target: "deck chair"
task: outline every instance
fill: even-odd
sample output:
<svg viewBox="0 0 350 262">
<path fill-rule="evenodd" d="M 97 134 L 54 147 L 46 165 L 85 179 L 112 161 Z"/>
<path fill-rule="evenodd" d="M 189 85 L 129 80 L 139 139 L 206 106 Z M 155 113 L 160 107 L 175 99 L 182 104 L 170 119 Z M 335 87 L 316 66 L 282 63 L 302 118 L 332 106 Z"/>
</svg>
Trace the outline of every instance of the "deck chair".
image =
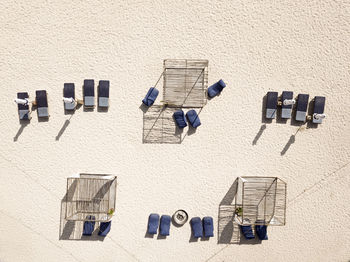
<svg viewBox="0 0 350 262">
<path fill-rule="evenodd" d="M 107 80 L 101 80 L 99 81 L 98 92 L 98 106 L 104 108 L 108 108 L 109 106 L 109 92 L 110 82 Z"/>
<path fill-rule="evenodd" d="M 265 225 L 255 225 L 255 230 L 256 234 L 260 240 L 268 240 L 267 231 L 267 226 Z"/>
<path fill-rule="evenodd" d="M 64 100 L 64 109 L 67 110 L 75 110 L 76 106 L 75 95 L 75 87 L 74 83 L 64 83 L 64 88 L 63 92 Z"/>
<path fill-rule="evenodd" d="M 269 92 L 267 93 L 266 110 L 266 118 L 269 119 L 274 119 L 276 115 L 278 100 L 278 92 Z"/>
<path fill-rule="evenodd" d="M 36 102 L 38 117 L 41 118 L 47 118 L 49 117 L 48 106 L 47 94 L 46 90 L 37 90 L 36 93 Z"/>
<path fill-rule="evenodd" d="M 22 120 L 30 120 L 31 117 L 30 116 L 29 100 L 29 96 L 27 92 L 20 92 L 18 93 L 17 94 L 17 98 L 26 101 L 24 104 L 18 103 L 18 109 L 19 119 Z"/>
<path fill-rule="evenodd" d="M 170 229 L 171 217 L 168 215 L 162 215 L 160 219 L 160 226 L 159 231 L 160 229 L 160 235 L 164 236 L 168 236 L 170 233 Z"/>
<path fill-rule="evenodd" d="M 209 217 L 204 217 L 202 221 L 203 223 L 204 233 L 204 237 L 209 238 L 209 237 L 213 237 L 214 235 L 213 230 L 214 232 L 213 218 L 208 216 Z"/>
<path fill-rule="evenodd" d="M 305 122 L 307 113 L 307 109 L 308 105 L 309 95 L 307 94 L 299 94 L 298 97 L 297 101 L 296 114 L 296 121 L 300 121 Z"/>
<path fill-rule="evenodd" d="M 202 220 L 198 217 L 193 217 L 190 222 L 194 238 L 204 237 L 203 236 L 203 229 Z"/>
<path fill-rule="evenodd" d="M 282 94 L 281 102 L 282 102 L 281 118 L 285 119 L 289 119 L 291 118 L 292 110 L 293 105 L 295 101 L 293 99 L 293 92 L 289 91 L 283 91 Z"/>
<path fill-rule="evenodd" d="M 312 120 L 313 123 L 318 124 L 322 123 L 322 119 L 326 116 L 324 115 L 325 101 L 325 97 L 321 96 L 315 96 L 314 100 L 314 104 Z"/>
<path fill-rule="evenodd" d="M 102 222 L 101 221 L 99 230 L 98 235 L 101 236 L 105 237 L 110 231 L 111 227 L 111 221 L 107 221 L 109 222 Z"/>
<path fill-rule="evenodd" d="M 83 235 L 87 236 L 91 236 L 94 230 L 95 224 L 95 216 L 89 215 L 85 218 L 89 221 L 85 221 L 84 223 L 83 230 Z"/>
<path fill-rule="evenodd" d="M 199 117 L 196 111 L 194 110 L 189 110 L 186 114 L 186 116 L 190 124 L 193 128 L 196 128 L 200 126 L 201 124 Z"/>
<path fill-rule="evenodd" d="M 94 80 L 89 79 L 85 79 L 87 80 L 84 80 L 83 92 L 84 100 L 84 106 L 89 108 L 89 107 L 91 108 L 95 106 L 95 101 L 94 95 L 95 97 L 94 88 Z"/>
<path fill-rule="evenodd" d="M 242 225 L 240 226 L 241 228 L 242 233 L 247 240 L 252 239 L 256 238 L 255 237 L 253 233 L 251 225 Z"/>
<path fill-rule="evenodd" d="M 187 126 L 185 114 L 184 114 L 183 110 L 179 110 L 175 112 L 174 111 L 173 117 L 176 123 L 179 128 L 183 128 Z"/>
<path fill-rule="evenodd" d="M 159 92 L 155 87 L 151 87 L 148 91 L 145 97 L 142 101 L 146 106 L 152 106 L 155 101 L 159 93 Z"/>
<path fill-rule="evenodd" d="M 219 80 L 218 82 L 212 85 L 208 88 L 208 95 L 210 98 L 214 97 L 220 93 L 221 93 L 221 92 L 226 86 L 226 85 L 223 80 Z"/>
<path fill-rule="evenodd" d="M 157 234 L 157 232 L 159 224 L 159 215 L 157 214 L 153 213 L 149 215 L 148 225 L 147 232 L 149 234 Z"/>
</svg>

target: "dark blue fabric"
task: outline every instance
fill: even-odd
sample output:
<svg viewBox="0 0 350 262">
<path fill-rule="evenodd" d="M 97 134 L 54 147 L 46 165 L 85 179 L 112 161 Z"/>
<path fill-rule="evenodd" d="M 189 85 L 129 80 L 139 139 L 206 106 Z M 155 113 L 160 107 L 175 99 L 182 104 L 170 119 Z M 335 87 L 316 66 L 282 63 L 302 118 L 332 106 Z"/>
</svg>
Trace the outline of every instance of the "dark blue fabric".
<svg viewBox="0 0 350 262">
<path fill-rule="evenodd" d="M 203 230 L 202 221 L 199 217 L 196 217 L 192 218 L 190 222 L 193 234 L 194 237 L 196 238 L 203 237 Z"/>
<path fill-rule="evenodd" d="M 241 229 L 243 234 L 246 239 L 254 239 L 255 237 L 253 233 L 251 225 L 247 225 L 245 226 L 241 226 Z"/>
<path fill-rule="evenodd" d="M 36 93 L 36 100 L 37 106 L 38 108 L 43 107 L 48 107 L 47 95 L 46 90 L 37 90 Z"/>
<path fill-rule="evenodd" d="M 160 219 L 160 235 L 164 236 L 168 236 L 170 233 L 170 229 L 171 217 L 168 215 L 162 215 Z"/>
<path fill-rule="evenodd" d="M 109 98 L 109 90 L 110 82 L 107 80 L 101 80 L 99 81 L 98 92 L 98 96 L 101 97 L 105 97 Z"/>
<path fill-rule="evenodd" d="M 262 240 L 266 240 L 268 239 L 267 232 L 267 226 L 265 225 L 256 225 L 255 228 L 256 233 L 259 239 Z"/>
<path fill-rule="evenodd" d="M 196 111 L 195 110 L 191 110 L 187 112 L 186 115 L 187 118 L 192 127 L 196 128 L 201 125 L 201 123 L 198 115 Z"/>
<path fill-rule="evenodd" d="M 150 214 L 148 222 L 148 226 L 147 233 L 150 234 L 157 234 L 158 227 L 159 225 L 159 216 L 160 215 L 152 213 L 154 214 Z"/>
<path fill-rule="evenodd" d="M 204 236 L 207 237 L 213 237 L 214 235 L 213 230 L 214 232 L 213 219 L 212 217 L 204 217 L 203 220 Z"/>
<path fill-rule="evenodd" d="M 269 109 L 277 109 L 278 96 L 278 92 L 268 92 L 267 95 L 266 108 Z"/>
<path fill-rule="evenodd" d="M 175 112 L 174 112 L 173 116 L 177 125 L 179 128 L 183 128 L 187 126 L 185 115 L 183 111 L 184 110 L 179 110 Z"/>
<path fill-rule="evenodd" d="M 306 112 L 307 110 L 308 103 L 309 97 L 309 95 L 307 94 L 299 94 L 298 97 L 296 109 L 297 111 Z"/>
<path fill-rule="evenodd" d="M 83 231 L 83 235 L 87 236 L 91 236 L 94 230 L 95 222 L 96 221 L 86 221 L 84 222 Z M 95 220 L 95 217 L 93 216 L 87 216 L 86 219 L 91 220 Z"/>
<path fill-rule="evenodd" d="M 100 224 L 100 228 L 98 234 L 100 236 L 104 236 L 104 237 L 110 232 L 111 226 L 111 221 L 107 222 L 101 222 Z"/>
<path fill-rule="evenodd" d="M 152 87 L 148 90 L 148 91 L 145 97 L 142 101 L 146 106 L 150 106 L 153 105 L 153 104 L 157 97 L 159 93 L 159 92 L 156 88 Z"/>
<path fill-rule="evenodd" d="M 84 92 L 84 96 L 94 96 L 94 80 L 92 79 L 86 79 L 85 81 L 84 79 L 84 84 L 83 88 Z"/>
<path fill-rule="evenodd" d="M 219 94 L 223 89 L 224 87 L 225 89 L 226 85 L 223 80 L 219 80 L 219 81 L 208 88 L 208 96 L 212 98 L 213 97 Z"/>
<path fill-rule="evenodd" d="M 315 96 L 314 101 L 314 113 L 321 114 L 325 113 L 324 112 L 325 102 L 325 97 L 319 96 Z"/>
<path fill-rule="evenodd" d="M 75 98 L 75 87 L 74 83 L 64 83 L 64 89 L 63 93 L 64 92 L 63 96 L 66 98 L 71 98 L 71 96 L 74 100 Z"/>
</svg>

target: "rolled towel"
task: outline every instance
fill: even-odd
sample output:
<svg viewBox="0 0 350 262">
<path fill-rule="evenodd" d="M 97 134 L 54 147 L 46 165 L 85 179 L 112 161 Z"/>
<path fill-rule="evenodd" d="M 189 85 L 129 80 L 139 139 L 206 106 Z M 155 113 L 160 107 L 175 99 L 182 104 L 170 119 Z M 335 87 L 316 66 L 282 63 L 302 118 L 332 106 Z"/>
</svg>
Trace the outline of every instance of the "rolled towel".
<svg viewBox="0 0 350 262">
<path fill-rule="evenodd" d="M 196 111 L 195 110 L 191 110 L 187 112 L 186 115 L 187 118 L 192 127 L 195 128 L 199 127 L 201 124 L 199 117 Z"/>
<path fill-rule="evenodd" d="M 168 236 L 170 233 L 170 229 L 171 217 L 168 215 L 162 215 L 160 219 L 160 235 L 164 236 Z"/>
<path fill-rule="evenodd" d="M 86 221 L 84 222 L 83 231 L 83 235 L 87 236 L 91 236 L 94 230 L 95 222 L 95 217 L 90 215 L 85 217 L 87 218 L 86 219 L 90 221 Z"/>
<path fill-rule="evenodd" d="M 145 97 L 142 101 L 146 106 L 152 106 L 155 101 L 159 93 L 159 92 L 155 87 L 151 87 L 148 91 Z"/>
<path fill-rule="evenodd" d="M 243 234 L 245 238 L 249 240 L 250 239 L 254 239 L 255 237 L 253 233 L 251 225 L 244 225 L 246 226 L 241 226 L 241 229 Z"/>
<path fill-rule="evenodd" d="M 111 221 L 107 221 L 109 222 L 102 222 L 101 221 L 99 230 L 98 235 L 101 236 L 105 237 L 110 231 L 111 227 Z"/>
<path fill-rule="evenodd" d="M 202 221 L 203 222 L 204 232 L 204 236 L 208 238 L 209 237 L 213 237 L 214 235 L 213 233 L 214 229 L 213 222 L 213 218 L 208 216 L 209 217 L 204 217 Z"/>
<path fill-rule="evenodd" d="M 184 110 L 179 110 L 175 112 L 174 112 L 173 116 L 177 125 L 179 128 L 183 128 L 187 126 L 185 115 L 183 111 Z"/>
<path fill-rule="evenodd" d="M 157 232 L 159 224 L 159 215 L 154 213 L 153 213 L 149 215 L 148 226 L 147 233 L 150 234 L 157 234 Z"/>
<path fill-rule="evenodd" d="M 219 94 L 223 89 L 224 87 L 225 89 L 226 85 L 223 80 L 219 80 L 219 81 L 208 88 L 208 96 L 211 98 Z"/>
<path fill-rule="evenodd" d="M 198 217 L 193 217 L 190 222 L 193 234 L 194 237 L 196 238 L 203 237 L 203 229 L 202 220 Z"/>
</svg>

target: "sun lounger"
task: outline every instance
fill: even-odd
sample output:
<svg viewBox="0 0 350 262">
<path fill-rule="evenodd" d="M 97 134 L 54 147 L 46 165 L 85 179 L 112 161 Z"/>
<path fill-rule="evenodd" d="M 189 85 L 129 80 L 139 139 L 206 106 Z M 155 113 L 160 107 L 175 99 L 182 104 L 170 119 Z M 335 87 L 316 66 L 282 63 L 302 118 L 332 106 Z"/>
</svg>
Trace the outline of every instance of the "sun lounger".
<svg viewBox="0 0 350 262">
<path fill-rule="evenodd" d="M 242 233 L 247 240 L 252 239 L 256 238 L 255 237 L 253 233 L 251 225 L 241 225 L 241 229 Z"/>
<path fill-rule="evenodd" d="M 107 80 L 101 80 L 100 82 L 99 80 L 98 95 L 98 105 L 99 107 L 108 108 L 109 104 L 109 90 L 110 82 Z"/>
<path fill-rule="evenodd" d="M 305 122 L 306 118 L 308 103 L 309 95 L 307 94 L 299 94 L 298 97 L 297 101 L 296 114 L 296 121 L 300 121 Z"/>
<path fill-rule="evenodd" d="M 195 110 L 191 110 L 186 113 L 186 116 L 190 124 L 193 128 L 196 128 L 200 126 L 201 124 L 199 117 L 196 111 Z"/>
<path fill-rule="evenodd" d="M 160 219 L 160 235 L 164 236 L 168 236 L 170 233 L 170 229 L 171 217 L 168 215 L 162 215 Z"/>
<path fill-rule="evenodd" d="M 202 221 L 199 217 L 196 217 L 192 218 L 190 222 L 193 234 L 193 237 L 196 238 L 203 237 L 203 230 Z"/>
<path fill-rule="evenodd" d="M 173 117 L 176 123 L 179 128 L 183 128 L 187 126 L 185 115 L 183 111 L 184 110 L 179 110 L 175 112 L 174 111 Z"/>
<path fill-rule="evenodd" d="M 87 107 L 94 107 L 95 103 L 94 92 L 94 80 L 91 80 L 87 79 L 89 80 L 84 80 L 83 92 L 84 100 L 84 106 Z"/>
<path fill-rule="evenodd" d="M 203 223 L 204 233 L 204 237 L 213 237 L 214 235 L 213 230 L 214 232 L 213 219 L 212 217 L 204 217 L 202 221 Z"/>
<path fill-rule="evenodd" d="M 99 230 L 98 235 L 101 236 L 105 237 L 110 231 L 111 227 L 111 221 L 107 221 L 109 222 L 102 222 L 101 221 Z"/>
<path fill-rule="evenodd" d="M 76 105 L 75 98 L 75 87 L 74 83 L 65 83 L 64 86 L 63 94 L 64 98 L 64 106 L 65 110 L 75 110 Z"/>
<path fill-rule="evenodd" d="M 226 85 L 223 80 L 219 80 L 219 81 L 208 88 L 208 96 L 211 98 L 219 94 L 223 89 L 224 87 L 225 89 Z"/>
<path fill-rule="evenodd" d="M 267 93 L 266 110 L 266 117 L 267 119 L 271 119 L 275 118 L 277 109 L 278 97 L 278 92 L 269 92 Z"/>
<path fill-rule="evenodd" d="M 155 101 L 159 93 L 159 92 L 156 88 L 152 87 L 148 90 L 148 91 L 145 97 L 142 101 L 146 106 L 152 106 Z"/>
<path fill-rule="evenodd" d="M 257 235 L 260 240 L 266 240 L 268 239 L 267 232 L 267 226 L 265 225 L 256 225 L 255 227 L 255 231 Z"/>
<path fill-rule="evenodd" d="M 83 230 L 83 235 L 87 236 L 91 236 L 94 230 L 95 224 L 95 216 L 92 216 L 90 215 L 85 218 L 89 221 L 85 221 L 84 223 Z"/>
<path fill-rule="evenodd" d="M 157 232 L 159 224 L 159 215 L 154 213 L 153 213 L 149 215 L 148 226 L 147 233 L 150 234 L 157 234 Z"/>
<path fill-rule="evenodd" d="M 48 107 L 48 103 L 46 90 L 37 90 L 36 93 L 36 102 L 38 117 L 41 118 L 45 118 L 49 117 Z"/>
<path fill-rule="evenodd" d="M 24 104 L 18 103 L 18 109 L 19 119 L 22 120 L 30 120 L 30 116 L 29 99 L 28 101 L 29 96 L 27 92 L 21 92 L 17 93 L 17 98 L 21 100 L 26 100 L 22 102 Z"/>
<path fill-rule="evenodd" d="M 318 124 L 322 123 L 322 119 L 326 116 L 324 115 L 325 101 L 325 97 L 321 96 L 315 96 L 314 100 L 314 104 L 312 120 L 313 123 Z"/>
<path fill-rule="evenodd" d="M 296 102 L 293 99 L 293 92 L 289 91 L 283 91 L 282 93 L 282 97 L 281 101 L 282 103 L 281 118 L 286 119 L 292 118 L 291 117 L 293 104 Z"/>
</svg>

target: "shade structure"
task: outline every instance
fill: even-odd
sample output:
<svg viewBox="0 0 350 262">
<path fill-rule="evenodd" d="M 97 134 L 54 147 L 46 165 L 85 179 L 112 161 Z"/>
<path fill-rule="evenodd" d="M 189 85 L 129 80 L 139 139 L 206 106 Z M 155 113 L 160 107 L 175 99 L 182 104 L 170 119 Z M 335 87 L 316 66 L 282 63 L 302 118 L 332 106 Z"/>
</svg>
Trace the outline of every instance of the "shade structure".
<svg viewBox="0 0 350 262">
<path fill-rule="evenodd" d="M 286 199 L 287 187 L 285 182 L 276 177 L 256 177 L 245 176 L 236 178 L 237 188 L 234 200 L 235 210 L 234 219 L 237 224 L 242 225 L 269 225 L 278 226 L 285 225 L 286 207 Z"/>
<path fill-rule="evenodd" d="M 79 174 L 74 176 L 67 178 L 67 198 L 65 217 L 66 220 L 77 221 L 90 221 L 92 216 L 96 222 L 105 222 L 110 221 L 115 210 L 116 197 L 117 177 L 112 175 L 88 174 Z"/>
</svg>

